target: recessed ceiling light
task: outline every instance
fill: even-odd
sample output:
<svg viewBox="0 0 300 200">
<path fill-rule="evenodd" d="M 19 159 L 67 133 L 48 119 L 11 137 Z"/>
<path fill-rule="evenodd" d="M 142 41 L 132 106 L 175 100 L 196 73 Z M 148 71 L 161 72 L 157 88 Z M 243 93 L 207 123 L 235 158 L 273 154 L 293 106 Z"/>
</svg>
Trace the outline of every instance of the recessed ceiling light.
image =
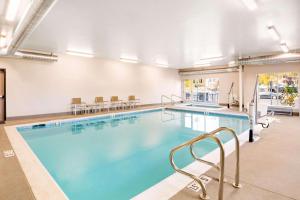
<svg viewBox="0 0 300 200">
<path fill-rule="evenodd" d="M 94 55 L 89 53 L 75 51 L 71 50 L 67 50 L 66 53 L 70 55 L 76 56 L 87 57 L 91 58 L 95 56 Z"/>
<path fill-rule="evenodd" d="M 252 11 L 256 9 L 257 9 L 258 5 L 257 7 L 257 3 L 256 0 L 242 0 L 245 5 L 248 9 Z"/>
<path fill-rule="evenodd" d="M 280 46 L 283 52 L 288 53 L 289 51 L 289 49 L 286 43 L 281 43 Z"/>
<path fill-rule="evenodd" d="M 139 62 L 138 59 L 124 58 L 123 59 L 121 56 L 120 61 L 130 63 L 138 63 Z"/>
<path fill-rule="evenodd" d="M 17 15 L 19 7 L 20 1 L 21 0 L 9 0 L 9 1 L 6 13 L 5 18 L 7 21 L 14 21 Z"/>
<path fill-rule="evenodd" d="M 274 27 L 276 26 L 271 25 L 273 26 L 268 26 L 268 28 L 269 32 L 273 39 L 277 41 L 280 40 L 280 36 L 276 28 Z"/>
</svg>

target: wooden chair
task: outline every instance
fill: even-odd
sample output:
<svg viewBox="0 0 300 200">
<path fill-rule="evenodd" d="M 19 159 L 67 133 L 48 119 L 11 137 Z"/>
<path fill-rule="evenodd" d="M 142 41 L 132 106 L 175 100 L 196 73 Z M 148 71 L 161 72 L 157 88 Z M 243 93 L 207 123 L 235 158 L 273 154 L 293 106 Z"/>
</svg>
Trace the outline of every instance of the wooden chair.
<svg viewBox="0 0 300 200">
<path fill-rule="evenodd" d="M 119 100 L 118 96 L 112 96 L 110 100 L 110 108 L 114 108 L 115 110 L 119 108 L 122 108 L 122 102 L 123 101 Z"/>
<path fill-rule="evenodd" d="M 128 100 L 127 104 L 130 109 L 133 108 L 135 108 L 138 103 L 139 103 L 139 99 L 135 99 L 137 98 L 133 95 L 129 95 L 131 96 L 128 96 Z"/>
<path fill-rule="evenodd" d="M 72 114 L 77 115 L 77 112 L 82 113 L 82 111 L 85 111 L 85 104 L 86 103 L 82 102 L 81 98 L 72 98 L 71 101 L 71 110 Z"/>
<path fill-rule="evenodd" d="M 104 101 L 104 98 L 100 96 L 96 97 L 95 96 L 95 101 L 93 107 L 93 111 L 102 111 L 100 110 L 105 109 L 106 103 L 108 101 Z"/>
</svg>

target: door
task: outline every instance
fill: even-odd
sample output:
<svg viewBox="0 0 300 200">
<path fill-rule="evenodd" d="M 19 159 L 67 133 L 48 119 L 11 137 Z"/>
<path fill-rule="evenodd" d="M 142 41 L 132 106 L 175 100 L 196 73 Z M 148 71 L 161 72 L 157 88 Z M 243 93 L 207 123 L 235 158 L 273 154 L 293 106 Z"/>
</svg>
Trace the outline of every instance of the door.
<svg viewBox="0 0 300 200">
<path fill-rule="evenodd" d="M 5 84 L 6 80 L 6 73 L 5 69 L 0 69 L 0 123 L 4 123 L 6 119 L 6 88 Z"/>
</svg>

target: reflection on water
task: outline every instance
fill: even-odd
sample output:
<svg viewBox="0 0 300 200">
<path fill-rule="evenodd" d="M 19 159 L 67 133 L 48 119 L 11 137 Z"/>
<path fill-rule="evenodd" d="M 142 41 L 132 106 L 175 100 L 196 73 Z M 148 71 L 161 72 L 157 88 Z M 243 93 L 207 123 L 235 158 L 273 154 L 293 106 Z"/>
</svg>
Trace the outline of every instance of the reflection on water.
<svg viewBox="0 0 300 200">
<path fill-rule="evenodd" d="M 214 130 L 220 127 L 219 122 L 219 117 L 210 116 L 204 115 L 197 115 L 193 114 L 189 120 L 191 124 L 190 127 L 194 130 L 204 132 L 209 132 Z M 187 117 L 184 118 L 187 119 Z"/>
<path fill-rule="evenodd" d="M 83 131 L 84 130 L 89 127 L 93 127 L 96 130 L 102 130 L 105 126 L 109 126 L 113 128 L 120 126 L 122 123 L 135 124 L 138 118 L 138 116 L 121 116 L 123 117 L 114 118 L 107 121 L 101 120 L 102 121 L 97 121 L 87 122 L 85 123 L 81 121 L 71 125 L 71 131 L 74 135 L 82 133 Z"/>
<path fill-rule="evenodd" d="M 71 126 L 71 130 L 73 131 L 71 131 L 73 135 L 78 134 L 79 134 L 84 130 L 85 126 L 82 124 L 74 124 Z"/>
<path fill-rule="evenodd" d="M 213 114 L 208 115 L 196 113 L 182 113 L 182 116 L 184 127 L 195 131 L 199 131 L 205 133 L 210 132 L 220 127 L 235 127 L 235 131 L 237 132 L 241 132 L 243 131 L 243 127 L 247 125 L 248 121 L 239 119 L 236 117 L 231 117 L 233 118 L 227 117 L 221 117 L 217 115 L 213 115 Z"/>
</svg>

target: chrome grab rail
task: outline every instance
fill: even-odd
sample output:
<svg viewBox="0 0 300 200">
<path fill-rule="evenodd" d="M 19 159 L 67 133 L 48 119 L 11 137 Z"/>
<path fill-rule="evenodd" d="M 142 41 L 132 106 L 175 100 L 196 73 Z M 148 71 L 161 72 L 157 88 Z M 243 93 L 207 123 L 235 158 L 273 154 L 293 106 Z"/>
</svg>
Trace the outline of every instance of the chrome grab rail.
<svg viewBox="0 0 300 200">
<path fill-rule="evenodd" d="M 252 103 L 255 105 L 254 108 L 254 112 L 255 118 L 254 123 L 257 124 L 257 116 L 258 118 L 257 113 L 258 109 L 257 104 L 258 98 L 257 100 L 258 96 L 257 92 L 258 82 L 259 77 L 257 74 L 256 81 L 254 91 L 251 102 Z"/>
<path fill-rule="evenodd" d="M 231 94 L 233 90 L 234 84 L 234 82 L 232 82 L 230 89 L 228 93 L 228 108 L 230 108 L 230 100 Z"/>
<path fill-rule="evenodd" d="M 165 95 L 161 95 L 161 106 L 165 105 L 164 104 L 163 99 L 165 98 L 171 100 L 171 104 L 172 102 L 172 98 Z"/>
<path fill-rule="evenodd" d="M 215 168 L 220 172 L 219 177 L 219 187 L 218 200 L 222 200 L 223 198 L 223 184 L 224 180 L 225 160 L 225 153 L 223 145 L 221 141 L 216 135 L 218 133 L 222 131 L 225 131 L 232 134 L 235 140 L 236 158 L 235 181 L 232 185 L 236 188 L 240 188 L 241 186 L 239 182 L 239 169 L 240 171 L 239 162 L 240 162 L 239 157 L 239 141 L 237 136 L 234 130 L 231 129 L 226 127 L 221 127 L 209 133 L 201 135 L 172 149 L 169 156 L 170 161 L 171 165 L 175 171 L 185 175 L 191 178 L 197 182 L 200 186 L 202 190 L 202 194 L 200 195 L 200 199 L 205 200 L 209 198 L 205 187 L 201 180 L 196 176 L 183 170 L 178 167 L 177 166 L 174 161 L 174 156 L 175 152 L 183 148 L 184 147 L 189 146 L 192 157 L 196 160 L 211 166 Z M 194 144 L 202 140 L 207 139 L 205 138 L 210 138 L 214 140 L 218 145 L 220 150 L 220 164 L 218 165 L 214 163 L 198 158 L 195 153 L 193 150 Z"/>
<path fill-rule="evenodd" d="M 185 100 L 180 96 L 172 94 L 171 97 L 171 101 L 173 105 L 175 102 L 173 99 L 173 97 L 179 98 L 182 102 L 183 101 Z"/>
<path fill-rule="evenodd" d="M 254 104 L 255 100 L 257 93 L 258 80 L 258 76 L 257 74 L 256 79 L 255 85 L 254 89 L 251 101 L 252 102 L 253 102 Z"/>
</svg>

